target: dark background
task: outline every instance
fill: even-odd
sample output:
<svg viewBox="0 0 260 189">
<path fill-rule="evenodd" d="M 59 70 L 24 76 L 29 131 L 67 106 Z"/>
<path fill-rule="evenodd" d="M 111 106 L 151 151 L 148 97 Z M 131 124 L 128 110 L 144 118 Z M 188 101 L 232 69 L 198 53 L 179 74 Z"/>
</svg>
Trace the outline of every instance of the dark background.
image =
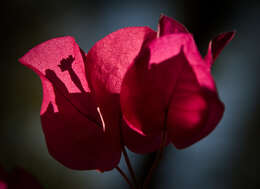
<svg viewBox="0 0 260 189">
<path fill-rule="evenodd" d="M 32 71 L 20 65 L 17 59 L 27 52 L 32 47 L 51 38 L 68 35 L 74 36 L 81 48 L 87 52 L 95 42 L 113 31 L 126 26 L 142 26 L 146 25 L 156 30 L 159 17 L 161 13 L 171 16 L 183 23 L 194 36 L 199 48 L 204 56 L 209 40 L 220 32 L 236 30 L 237 34 L 233 40 L 224 50 L 216 62 L 213 71 L 221 98 L 226 105 L 226 109 L 223 119 L 215 131 L 198 143 L 184 150 L 176 150 L 171 144 L 167 149 L 159 168 L 154 176 L 150 188 L 197 189 L 236 189 L 259 188 L 260 181 L 257 172 L 259 168 L 260 106 L 259 100 L 260 94 L 260 81 L 259 76 L 260 64 L 259 60 L 260 28 L 260 1 L 232 1 L 228 0 L 210 1 L 197 0 L 157 1 L 122 1 L 88 1 L 84 0 L 64 1 L 47 0 L 43 1 L 23 0 L 11 0 L 1 4 L 1 58 L 0 79 L 1 83 L 0 134 L 0 162 L 8 171 L 17 165 L 23 167 L 36 177 L 45 189 L 67 189 L 128 188 L 124 181 L 116 171 L 112 171 L 101 174 L 95 171 L 75 171 L 67 169 L 52 159 L 48 153 L 41 128 L 39 114 L 42 95 L 40 80 Z M 155 154 L 151 154 L 144 157 L 131 153 L 131 160 L 135 162 L 135 168 L 141 181 Z M 120 166 L 126 169 L 122 160 Z"/>
</svg>

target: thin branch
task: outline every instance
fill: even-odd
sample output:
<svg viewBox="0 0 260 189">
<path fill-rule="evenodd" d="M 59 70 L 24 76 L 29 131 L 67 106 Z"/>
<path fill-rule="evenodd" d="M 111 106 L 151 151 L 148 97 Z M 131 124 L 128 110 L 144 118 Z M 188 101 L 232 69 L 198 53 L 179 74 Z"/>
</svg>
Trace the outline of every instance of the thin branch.
<svg viewBox="0 0 260 189">
<path fill-rule="evenodd" d="M 135 188 L 128 178 L 126 174 L 117 166 L 116 169 L 121 175 L 129 185 L 131 187 L 129 188 L 135 189 Z"/>
<path fill-rule="evenodd" d="M 134 183 L 135 187 L 136 188 L 138 189 L 138 185 L 136 177 L 130 161 L 126 150 L 125 147 L 123 136 L 122 125 L 123 121 L 122 119 L 122 115 L 120 115 L 120 119 L 121 117 L 119 124 L 120 128 L 120 132 L 121 146 L 122 150 L 125 160 L 126 163 L 132 179 Z"/>
<path fill-rule="evenodd" d="M 145 180 L 143 185 L 143 189 L 147 189 L 148 187 L 148 185 L 151 179 L 152 175 L 157 167 L 158 167 L 159 163 L 162 158 L 163 153 L 165 144 L 166 144 L 167 140 L 166 134 L 166 130 L 165 128 L 162 132 L 162 137 L 161 141 L 160 148 L 157 154 L 156 159 L 155 159 L 153 164 Z"/>
<path fill-rule="evenodd" d="M 129 171 L 132 178 L 134 182 L 135 187 L 139 188 L 138 187 L 138 185 L 136 177 L 134 171 L 132 167 L 127 153 L 124 146 L 122 146 L 122 149 L 125 160 Z"/>
</svg>

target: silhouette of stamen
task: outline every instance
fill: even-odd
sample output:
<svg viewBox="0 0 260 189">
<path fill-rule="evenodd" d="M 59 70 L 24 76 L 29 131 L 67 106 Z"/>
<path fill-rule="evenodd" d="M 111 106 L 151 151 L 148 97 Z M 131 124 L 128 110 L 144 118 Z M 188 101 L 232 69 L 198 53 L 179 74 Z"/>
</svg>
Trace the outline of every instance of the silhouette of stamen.
<svg viewBox="0 0 260 189">
<path fill-rule="evenodd" d="M 71 55 L 69 55 L 68 58 L 64 58 L 60 61 L 60 65 L 58 65 L 63 73 L 65 71 L 71 69 L 72 69 L 72 63 L 74 62 L 75 58 Z"/>
<path fill-rule="evenodd" d="M 78 88 L 82 93 L 85 93 L 85 91 L 82 85 L 80 80 L 72 68 L 72 63 L 74 62 L 75 58 L 71 55 L 69 55 L 68 58 L 64 58 L 60 61 L 60 65 L 58 65 L 60 68 L 62 72 L 67 71 L 68 71 L 72 81 L 73 81 L 73 82 Z"/>
</svg>

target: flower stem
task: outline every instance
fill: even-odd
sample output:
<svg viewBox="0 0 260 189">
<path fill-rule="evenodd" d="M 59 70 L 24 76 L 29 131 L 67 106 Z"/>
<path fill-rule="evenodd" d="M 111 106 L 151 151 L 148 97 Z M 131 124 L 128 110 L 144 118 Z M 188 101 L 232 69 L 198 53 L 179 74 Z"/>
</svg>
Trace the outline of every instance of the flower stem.
<svg viewBox="0 0 260 189">
<path fill-rule="evenodd" d="M 138 185 L 135 174 L 132 167 L 127 153 L 124 146 L 122 146 L 122 149 L 125 160 L 129 171 L 132 178 L 134 182 L 135 187 L 138 188 Z"/>
<path fill-rule="evenodd" d="M 148 185 L 151 179 L 152 175 L 157 167 L 158 167 L 159 163 L 162 158 L 163 153 L 165 144 L 166 144 L 167 140 L 166 134 L 166 130 L 165 128 L 162 132 L 162 136 L 161 141 L 160 148 L 157 154 L 153 164 L 146 178 L 145 179 L 143 186 L 143 189 L 147 189 L 148 187 Z"/>
<path fill-rule="evenodd" d="M 135 189 L 135 188 L 128 178 L 126 174 L 117 166 L 116 169 L 121 175 L 129 185 L 131 189 Z"/>
</svg>

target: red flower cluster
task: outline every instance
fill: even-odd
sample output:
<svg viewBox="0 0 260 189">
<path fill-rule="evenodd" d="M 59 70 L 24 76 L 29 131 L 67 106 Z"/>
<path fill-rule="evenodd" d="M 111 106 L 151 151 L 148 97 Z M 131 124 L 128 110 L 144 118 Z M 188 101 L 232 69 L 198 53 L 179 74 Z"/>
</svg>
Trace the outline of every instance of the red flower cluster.
<svg viewBox="0 0 260 189">
<path fill-rule="evenodd" d="M 57 160 L 69 168 L 82 170 L 97 169 L 104 171 L 110 170 L 117 166 L 121 156 L 122 144 L 137 153 L 146 153 L 155 151 L 159 148 L 162 137 L 161 133 L 165 132 L 167 136 L 166 146 L 170 141 L 178 148 L 186 148 L 206 136 L 216 127 L 224 112 L 224 106 L 218 96 L 213 78 L 210 71 L 212 64 L 222 49 L 234 37 L 234 32 L 228 32 L 219 35 L 210 42 L 207 55 L 203 59 L 199 52 L 192 36 L 183 25 L 168 17 L 162 16 L 159 21 L 158 32 L 154 31 L 148 27 L 132 27 L 124 28 L 110 34 L 96 43 L 86 55 L 76 43 L 73 37 L 68 36 L 52 39 L 37 46 L 20 59 L 21 63 L 34 70 L 42 80 L 43 94 L 43 100 L 41 110 L 41 122 L 50 154 Z"/>
<path fill-rule="evenodd" d="M 22 169 L 21 168 L 17 168 L 10 174 L 8 174 L 1 166 L 0 168 L 0 189 L 42 189 L 42 188 L 36 179 L 31 175 Z"/>
</svg>

